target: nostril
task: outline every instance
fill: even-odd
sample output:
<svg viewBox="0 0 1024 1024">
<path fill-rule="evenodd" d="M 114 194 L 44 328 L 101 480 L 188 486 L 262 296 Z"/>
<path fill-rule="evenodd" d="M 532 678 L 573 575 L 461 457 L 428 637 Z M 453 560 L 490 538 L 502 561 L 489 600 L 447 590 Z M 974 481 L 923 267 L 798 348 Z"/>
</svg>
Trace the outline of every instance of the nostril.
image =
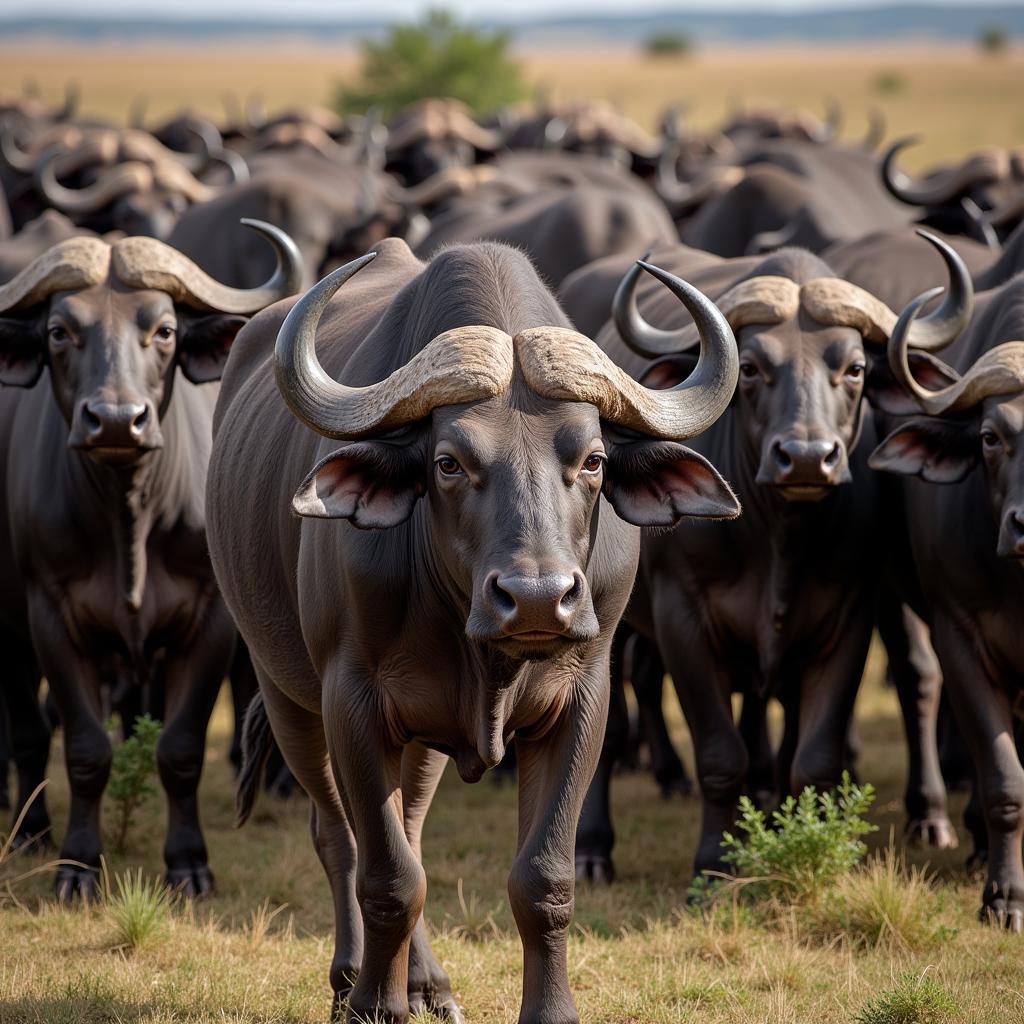
<svg viewBox="0 0 1024 1024">
<path fill-rule="evenodd" d="M 838 442 L 836 442 L 823 460 L 823 465 L 826 469 L 831 470 L 835 468 L 839 464 L 841 457 L 841 448 Z"/>
<path fill-rule="evenodd" d="M 570 577 L 566 578 L 566 585 L 558 602 L 559 610 L 566 614 L 571 614 L 579 603 L 583 594 L 583 578 L 581 573 L 575 573 Z"/>
<path fill-rule="evenodd" d="M 101 419 L 90 407 L 88 403 L 84 403 L 81 410 L 81 417 L 88 435 L 99 435 L 103 428 L 103 423 Z"/>
<path fill-rule="evenodd" d="M 513 594 L 502 586 L 501 579 L 498 573 L 494 572 L 489 575 L 485 584 L 485 591 L 496 610 L 506 616 L 510 616 L 516 612 L 517 602 Z"/>
<path fill-rule="evenodd" d="M 788 470 L 792 468 L 793 462 L 791 456 L 784 449 L 780 441 L 775 441 L 772 446 L 772 453 L 775 460 L 779 467 L 784 470 Z"/>
<path fill-rule="evenodd" d="M 150 415 L 150 411 L 148 405 L 144 405 L 135 408 L 138 410 L 132 417 L 130 423 L 130 430 L 133 436 L 140 436 L 145 429 L 149 421 Z"/>
</svg>

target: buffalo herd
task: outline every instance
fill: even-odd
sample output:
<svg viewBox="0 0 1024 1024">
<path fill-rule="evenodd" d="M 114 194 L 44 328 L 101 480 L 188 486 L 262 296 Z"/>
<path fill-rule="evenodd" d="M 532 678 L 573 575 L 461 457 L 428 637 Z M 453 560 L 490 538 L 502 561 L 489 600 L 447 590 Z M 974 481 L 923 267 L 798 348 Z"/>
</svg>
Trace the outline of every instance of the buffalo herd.
<svg viewBox="0 0 1024 1024">
<path fill-rule="evenodd" d="M 724 870 L 720 841 L 745 793 L 763 808 L 808 785 L 831 789 L 857 762 L 853 709 L 873 635 L 880 635 L 903 714 L 908 751 L 907 840 L 943 848 L 958 843 L 946 806 L 946 781 L 972 787 L 965 824 L 985 873 L 981 921 L 1018 933 L 1024 930 L 1024 638 L 1014 627 L 1024 596 L 1024 153 L 993 146 L 915 177 L 903 169 L 912 137 L 881 147 L 885 128 L 876 115 L 864 140 L 842 141 L 838 113 L 738 108 L 717 132 L 696 133 L 674 109 L 653 135 L 599 101 L 505 111 L 484 123 L 456 100 L 426 99 L 393 116 L 342 117 L 319 107 L 235 114 L 222 124 L 187 109 L 156 124 L 137 103 L 128 128 L 81 115 L 74 90 L 58 110 L 33 95 L 0 98 L 0 796 L 11 802 L 25 852 L 54 845 L 45 799 L 28 800 L 46 774 L 52 729 L 61 729 L 71 799 L 55 886 L 62 901 L 99 895 L 100 805 L 113 760 L 106 719 L 150 711 L 164 723 L 156 754 L 167 806 L 166 883 L 188 897 L 214 891 L 197 801 L 210 714 L 225 679 L 235 692 L 239 821 L 248 818 L 274 756 L 310 800 L 312 838 L 334 897 L 335 942 L 330 974 L 334 1019 L 406 1021 L 412 1012 L 463 1019 L 423 919 L 422 826 L 449 758 L 468 783 L 490 771 L 518 774 L 519 832 L 508 892 L 524 947 L 522 1022 L 576 1022 L 566 960 L 576 881 L 614 882 L 613 769 L 636 741 L 624 689 L 631 685 L 657 780 L 666 791 L 693 787 L 661 716 L 663 678 L 670 676 L 691 733 L 703 816 L 693 873 Z M 780 704 L 785 725 L 777 747 L 768 730 L 769 703 Z"/>
</svg>

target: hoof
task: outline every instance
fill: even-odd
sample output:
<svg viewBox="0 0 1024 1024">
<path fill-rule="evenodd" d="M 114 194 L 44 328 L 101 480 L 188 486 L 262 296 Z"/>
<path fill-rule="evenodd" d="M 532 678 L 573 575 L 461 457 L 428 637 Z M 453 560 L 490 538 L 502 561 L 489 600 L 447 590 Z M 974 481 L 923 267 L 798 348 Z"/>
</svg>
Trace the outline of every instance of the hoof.
<svg viewBox="0 0 1024 1024">
<path fill-rule="evenodd" d="M 950 820 L 943 815 L 930 818 L 909 820 L 905 830 L 905 836 L 909 845 L 917 847 L 930 847 L 936 849 L 955 849 L 958 845 L 958 839 L 957 834 Z"/>
<path fill-rule="evenodd" d="M 169 868 L 166 877 L 166 885 L 175 895 L 187 898 L 204 898 L 211 895 L 215 889 L 215 879 L 207 864 L 197 864 L 188 866 L 173 868 Z"/>
<path fill-rule="evenodd" d="M 1024 906 L 1008 905 L 1006 901 L 997 900 L 991 905 L 983 906 L 979 913 L 979 918 L 983 924 L 1005 930 L 1018 935 L 1024 933 Z"/>
<path fill-rule="evenodd" d="M 451 992 L 430 991 L 426 992 L 422 991 L 414 992 L 410 991 L 409 996 L 410 1015 L 417 1015 L 426 1012 L 439 1019 L 457 1024 L 464 1024 L 464 1017 L 462 1011 Z"/>
<path fill-rule="evenodd" d="M 77 898 L 84 904 L 94 903 L 98 900 L 100 877 L 98 868 L 79 867 L 70 865 L 62 865 L 57 871 L 55 886 L 57 900 L 63 904 L 71 904 Z"/>
<path fill-rule="evenodd" d="M 577 881 L 588 882 L 598 885 L 609 885 L 613 883 L 615 878 L 615 870 L 611 857 L 607 855 L 595 854 L 582 854 L 575 857 L 575 876 Z"/>
</svg>

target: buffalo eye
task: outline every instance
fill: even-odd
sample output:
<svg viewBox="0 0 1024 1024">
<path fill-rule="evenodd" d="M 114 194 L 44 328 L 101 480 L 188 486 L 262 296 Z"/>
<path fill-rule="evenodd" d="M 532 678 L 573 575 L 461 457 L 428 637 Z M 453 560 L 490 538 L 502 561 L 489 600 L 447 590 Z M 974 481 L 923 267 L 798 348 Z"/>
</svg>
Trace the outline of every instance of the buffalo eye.
<svg viewBox="0 0 1024 1024">
<path fill-rule="evenodd" d="M 581 472 L 590 475 L 595 475 L 600 472 L 605 461 L 605 456 L 600 453 L 591 453 L 584 462 L 582 466 Z"/>
<path fill-rule="evenodd" d="M 462 468 L 456 459 L 450 456 L 445 455 L 438 457 L 435 461 L 435 465 L 442 476 L 447 477 L 454 477 L 462 474 Z"/>
<path fill-rule="evenodd" d="M 168 323 L 164 323 L 157 328 L 154 335 L 158 342 L 165 346 L 174 340 L 176 332 L 175 326 Z"/>
<path fill-rule="evenodd" d="M 863 378 L 866 368 L 864 363 L 860 362 L 855 362 L 848 367 L 845 372 L 845 377 L 850 380 L 854 381 L 858 381 Z"/>
<path fill-rule="evenodd" d="M 58 324 L 56 324 L 49 327 L 48 332 L 48 336 L 51 343 L 54 347 L 62 347 L 69 343 L 71 339 L 70 335 L 66 328 Z"/>
<path fill-rule="evenodd" d="M 754 363 L 747 361 L 741 361 L 739 369 L 741 378 L 746 381 L 752 381 L 759 376 L 759 371 L 757 367 Z"/>
<path fill-rule="evenodd" d="M 997 434 L 990 429 L 986 429 L 981 432 L 981 441 L 984 450 L 992 452 L 1001 447 L 1001 442 Z"/>
</svg>

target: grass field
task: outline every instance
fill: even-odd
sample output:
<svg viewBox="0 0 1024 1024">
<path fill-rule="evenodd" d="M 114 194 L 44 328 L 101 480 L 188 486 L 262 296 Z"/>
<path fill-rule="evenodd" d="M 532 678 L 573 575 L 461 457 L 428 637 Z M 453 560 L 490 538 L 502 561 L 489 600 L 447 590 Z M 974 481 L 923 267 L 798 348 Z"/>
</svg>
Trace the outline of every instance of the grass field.
<svg viewBox="0 0 1024 1024">
<path fill-rule="evenodd" d="M 975 920 L 979 884 L 963 875 L 963 850 L 932 856 L 926 850 L 907 853 L 911 866 L 931 861 L 936 877 L 921 895 L 902 882 L 894 895 L 896 913 L 919 912 L 922 919 L 900 939 L 864 949 L 840 937 L 815 934 L 784 914 L 766 923 L 739 915 L 703 921 L 682 909 L 699 816 L 697 801 L 663 801 L 648 775 L 618 776 L 614 789 L 619 879 L 613 888 L 580 887 L 571 942 L 571 979 L 584 1021 L 593 1024 L 700 1021 L 704 1024 L 853 1022 L 871 999 L 899 984 L 927 983 L 944 995 L 933 1015 L 864 1018 L 873 1024 L 1010 1024 L 1024 1019 L 1024 946 L 1021 939 L 982 927 Z M 327 971 L 331 954 L 331 909 L 326 882 L 308 839 L 305 799 L 262 800 L 253 819 L 240 834 L 233 829 L 232 778 L 226 755 L 231 721 L 224 701 L 214 717 L 201 805 L 219 892 L 205 903 L 176 908 L 163 932 L 133 953 L 119 949 L 118 931 L 108 908 L 62 910 L 49 900 L 49 875 L 22 882 L 0 906 L 0 1018 L 4 1024 L 218 1022 L 293 1024 L 324 1021 L 328 1010 Z M 448 772 L 427 825 L 424 847 L 429 882 L 428 913 L 436 946 L 471 1021 L 505 1024 L 517 1020 L 521 965 L 518 940 L 505 896 L 505 879 L 514 849 L 515 795 L 484 780 L 473 788 Z M 894 696 L 880 687 L 877 661 L 859 701 L 863 773 L 879 787 L 871 846 L 882 849 L 900 826 L 904 756 Z M 154 799 L 142 810 L 126 856 L 108 861 L 112 876 L 139 865 L 153 878 L 161 874 L 162 800 Z M 59 835 L 63 828 L 67 793 L 57 742 L 49 792 Z M 692 766 L 686 735 L 673 700 L 668 701 L 674 733 Z"/>
<path fill-rule="evenodd" d="M 852 139 L 863 134 L 867 109 L 878 106 L 887 117 L 891 137 L 919 131 L 924 142 L 907 157 L 910 166 L 922 167 L 984 144 L 1016 145 L 1024 142 L 1024 106 L 1020 103 L 1024 69 L 1024 48 L 1017 47 L 997 57 L 983 55 L 975 47 L 821 47 L 811 49 L 705 50 L 688 59 L 648 59 L 632 52 L 540 51 L 521 55 L 527 77 L 540 93 L 567 100 L 600 95 L 652 128 L 666 104 L 691 101 L 695 125 L 706 127 L 719 122 L 735 101 L 797 105 L 821 112 L 829 96 L 841 101 L 848 117 L 847 132 Z M 293 104 L 329 102 L 338 84 L 358 73 L 358 57 L 350 51 L 282 47 L 275 51 L 180 49 L 141 46 L 124 49 L 74 50 L 40 46 L 0 47 L 0 94 L 19 90 L 27 79 L 37 81 L 47 95 L 56 98 L 69 78 L 82 83 L 86 111 L 122 119 L 138 94 L 149 96 L 153 116 L 188 105 L 221 115 L 224 92 L 260 96 L 271 109 Z"/>
</svg>

